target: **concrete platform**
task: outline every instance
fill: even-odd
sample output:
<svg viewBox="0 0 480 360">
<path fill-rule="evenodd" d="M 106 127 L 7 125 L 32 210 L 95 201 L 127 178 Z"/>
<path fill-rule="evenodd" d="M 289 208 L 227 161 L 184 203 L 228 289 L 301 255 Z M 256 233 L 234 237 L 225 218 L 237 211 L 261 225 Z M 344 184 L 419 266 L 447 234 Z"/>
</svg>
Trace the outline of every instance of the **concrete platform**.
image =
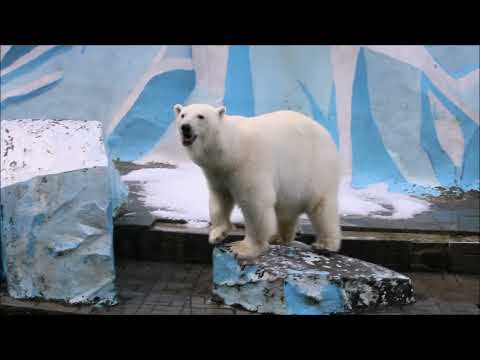
<svg viewBox="0 0 480 360">
<path fill-rule="evenodd" d="M 424 197 L 430 204 L 430 210 L 419 214 L 409 219 L 396 220 L 356 216 L 342 216 L 341 225 L 344 230 L 351 231 L 383 231 L 406 232 L 469 234 L 480 234 L 480 192 L 476 191 L 463 192 L 459 189 L 444 189 L 441 196 L 434 197 L 430 196 Z M 132 226 L 151 227 L 155 221 L 172 222 L 166 219 L 162 220 L 152 216 L 151 212 L 158 209 L 146 207 L 141 198 L 143 183 L 126 181 L 130 191 L 127 205 L 124 209 L 123 214 L 116 219 L 116 226 Z M 172 165 L 160 163 L 153 163 L 146 165 L 139 165 L 129 162 L 115 162 L 116 167 L 122 176 L 134 171 L 149 168 L 172 168 Z M 305 233 L 312 233 L 312 227 L 308 221 L 302 220 L 299 225 L 299 231 Z M 383 215 L 390 215 L 387 210 Z M 180 220 L 175 223 L 186 223 Z"/>
<path fill-rule="evenodd" d="M 344 230 L 341 254 L 387 267 L 396 271 L 419 271 L 450 272 L 472 274 L 480 274 L 480 235 L 431 234 L 408 232 L 352 231 Z M 211 264 L 213 247 L 208 243 L 208 229 L 204 228 L 191 229 L 179 224 L 156 223 L 151 228 L 138 226 L 116 226 L 114 232 L 114 248 L 116 258 L 146 261 L 163 261 L 183 263 Z M 298 232 L 296 240 L 309 245 L 314 239 L 313 234 Z M 227 238 L 227 242 L 241 240 L 244 235 L 244 229 L 238 228 Z"/>
</svg>

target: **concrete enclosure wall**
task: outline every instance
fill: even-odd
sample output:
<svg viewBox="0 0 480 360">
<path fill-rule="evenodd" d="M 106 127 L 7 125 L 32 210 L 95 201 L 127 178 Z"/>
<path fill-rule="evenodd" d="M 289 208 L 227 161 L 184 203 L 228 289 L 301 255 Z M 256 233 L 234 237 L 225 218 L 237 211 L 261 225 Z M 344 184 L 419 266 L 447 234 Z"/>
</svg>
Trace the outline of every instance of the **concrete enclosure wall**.
<svg viewBox="0 0 480 360">
<path fill-rule="evenodd" d="M 123 160 L 150 161 L 175 161 L 183 156 L 172 127 L 173 117 L 172 106 L 176 103 L 209 103 L 213 105 L 225 104 L 230 114 L 251 116 L 281 109 L 291 109 L 305 113 L 326 127 L 338 145 L 342 158 L 344 176 L 350 177 L 354 187 L 363 187 L 384 181 L 394 191 L 433 192 L 435 187 L 458 186 L 464 190 L 479 189 L 479 46 L 15 46 L 1 45 L 1 119 L 38 118 L 94 120 L 102 121 L 111 157 Z"/>
</svg>

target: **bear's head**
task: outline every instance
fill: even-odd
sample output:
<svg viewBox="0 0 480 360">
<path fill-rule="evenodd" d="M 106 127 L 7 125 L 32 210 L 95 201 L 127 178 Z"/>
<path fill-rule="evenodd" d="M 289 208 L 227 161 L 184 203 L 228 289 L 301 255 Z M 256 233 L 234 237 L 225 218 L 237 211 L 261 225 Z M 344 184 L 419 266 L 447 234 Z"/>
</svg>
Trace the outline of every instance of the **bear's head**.
<svg viewBox="0 0 480 360">
<path fill-rule="evenodd" d="M 204 104 L 195 104 L 184 106 L 178 104 L 174 106 L 174 111 L 176 115 L 176 123 L 183 145 L 188 148 L 192 148 L 197 143 L 206 144 L 214 137 L 215 137 L 223 120 L 226 109 L 223 106 L 218 108 Z"/>
</svg>

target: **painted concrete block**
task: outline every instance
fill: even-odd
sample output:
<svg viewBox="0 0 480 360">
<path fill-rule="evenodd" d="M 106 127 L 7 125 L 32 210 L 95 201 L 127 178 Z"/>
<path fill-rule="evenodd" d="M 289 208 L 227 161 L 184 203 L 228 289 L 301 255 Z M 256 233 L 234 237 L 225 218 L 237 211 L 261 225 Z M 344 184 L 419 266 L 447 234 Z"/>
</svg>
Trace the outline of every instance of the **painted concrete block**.
<svg viewBox="0 0 480 360">
<path fill-rule="evenodd" d="M 55 120 L 12 120 L 1 122 L 2 137 L 1 150 L 1 235 L 2 259 L 9 295 L 15 298 L 39 298 L 64 301 L 70 303 L 93 303 L 112 304 L 117 301 L 114 284 L 115 274 L 113 252 L 113 214 L 123 201 L 125 188 L 118 180 L 106 153 L 103 141 L 101 123 L 92 121 Z"/>
<path fill-rule="evenodd" d="M 305 315 L 322 315 L 351 312 L 360 309 L 374 308 L 380 306 L 406 304 L 414 302 L 412 282 L 408 277 L 377 265 L 338 254 L 327 256 L 320 255 L 303 248 L 294 246 L 272 245 L 267 253 L 250 262 L 239 261 L 227 246 L 216 247 L 213 252 L 213 295 L 228 305 L 239 305 L 248 310 L 263 313 Z"/>
</svg>

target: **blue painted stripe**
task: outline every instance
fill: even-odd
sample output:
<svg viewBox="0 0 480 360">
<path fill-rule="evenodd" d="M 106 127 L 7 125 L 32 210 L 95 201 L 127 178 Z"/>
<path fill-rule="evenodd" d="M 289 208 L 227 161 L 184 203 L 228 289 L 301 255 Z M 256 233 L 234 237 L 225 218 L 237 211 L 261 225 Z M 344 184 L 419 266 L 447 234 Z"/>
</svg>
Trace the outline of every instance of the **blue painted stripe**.
<svg viewBox="0 0 480 360">
<path fill-rule="evenodd" d="M 174 70 L 156 76 L 149 81 L 137 100 L 129 111 L 121 120 L 118 125 L 109 137 L 107 143 L 112 159 L 119 159 L 129 161 L 138 159 L 149 151 L 154 147 L 165 132 L 174 118 L 173 113 L 173 106 L 177 103 L 184 103 L 192 92 L 195 84 L 195 75 L 193 71 L 188 70 Z"/>
<path fill-rule="evenodd" d="M 478 126 L 468 142 L 465 149 L 462 172 L 460 182 L 462 189 L 467 190 L 475 190 L 480 191 L 480 161 L 479 157 L 480 151 L 480 133 Z"/>
<path fill-rule="evenodd" d="M 371 184 L 379 182 L 384 182 L 388 184 L 390 190 L 399 190 L 404 188 L 406 181 L 389 155 L 383 142 L 379 131 L 370 109 L 366 61 L 363 49 L 361 49 L 358 56 L 352 96 L 352 122 L 351 126 L 352 142 L 352 185 L 355 187 L 365 187 Z"/>
<path fill-rule="evenodd" d="M 1 82 L 3 86 L 14 79 L 18 78 L 34 70 L 35 68 L 40 66 L 50 60 L 54 57 L 58 55 L 71 50 L 73 46 L 57 46 L 47 51 L 39 56 L 33 60 L 23 65 L 9 73 L 1 77 Z"/>
<path fill-rule="evenodd" d="M 23 95 L 13 96 L 6 99 L 1 102 L 0 107 L 2 109 L 6 108 L 9 104 L 18 103 L 23 102 L 29 100 L 46 92 L 47 92 L 59 83 L 62 79 L 60 78 L 55 81 L 50 83 L 31 92 Z"/>
<path fill-rule="evenodd" d="M 428 96 L 429 90 L 428 80 L 424 73 L 422 74 L 421 81 L 421 107 L 422 111 L 421 122 L 421 145 L 429 158 L 436 176 L 441 185 L 445 187 L 455 186 L 456 178 L 459 171 L 441 146 L 434 125 L 434 117 L 431 110 L 430 101 Z"/>
<path fill-rule="evenodd" d="M 333 82 L 331 90 L 328 119 L 331 126 L 331 133 L 334 140 L 337 146 L 337 149 L 339 149 L 339 139 L 338 128 L 337 119 L 336 98 L 336 90 L 335 83 Z"/>
<path fill-rule="evenodd" d="M 422 146 L 425 139 L 429 156 L 433 156 L 432 164 L 437 175 L 443 186 L 459 186 L 463 189 L 468 189 L 477 188 L 480 176 L 478 170 L 479 157 L 478 138 L 478 125 L 435 86 L 425 74 L 422 74 L 422 84 L 421 88 L 422 104 L 422 131 L 425 125 L 425 134 L 422 132 Z M 462 169 L 455 167 L 446 153 L 441 149 L 433 124 L 434 119 L 430 109 L 430 103 L 428 97 L 430 91 L 458 121 L 462 130 L 465 146 Z"/>
<path fill-rule="evenodd" d="M 1 61 L 0 66 L 1 64 L 1 69 L 4 69 L 12 64 L 18 59 L 29 52 L 34 48 L 37 46 L 35 45 L 13 45 L 5 55 Z"/>
<path fill-rule="evenodd" d="M 314 97 L 310 91 L 303 82 L 297 80 L 304 94 L 307 98 L 314 118 L 317 122 L 324 126 L 332 137 L 338 148 L 339 142 L 338 137 L 338 133 L 336 119 L 336 109 L 335 88 L 336 87 L 332 86 L 329 108 L 329 113 L 328 117 L 324 115 Z"/>
<path fill-rule="evenodd" d="M 249 52 L 249 46 L 230 46 L 226 80 L 225 85 L 225 90 L 224 103 L 227 108 L 227 112 L 233 114 L 243 116 L 255 116 L 251 66 Z"/>
<path fill-rule="evenodd" d="M 477 45 L 455 45 L 455 46 L 439 45 L 425 46 L 425 47 L 434 60 L 452 77 L 458 79 L 480 68 L 480 47 Z"/>
<path fill-rule="evenodd" d="M 460 79 L 460 78 L 464 77 L 472 72 L 480 69 L 480 67 L 478 64 L 474 64 L 471 66 L 458 71 L 452 72 L 450 75 L 456 79 Z"/>
</svg>

